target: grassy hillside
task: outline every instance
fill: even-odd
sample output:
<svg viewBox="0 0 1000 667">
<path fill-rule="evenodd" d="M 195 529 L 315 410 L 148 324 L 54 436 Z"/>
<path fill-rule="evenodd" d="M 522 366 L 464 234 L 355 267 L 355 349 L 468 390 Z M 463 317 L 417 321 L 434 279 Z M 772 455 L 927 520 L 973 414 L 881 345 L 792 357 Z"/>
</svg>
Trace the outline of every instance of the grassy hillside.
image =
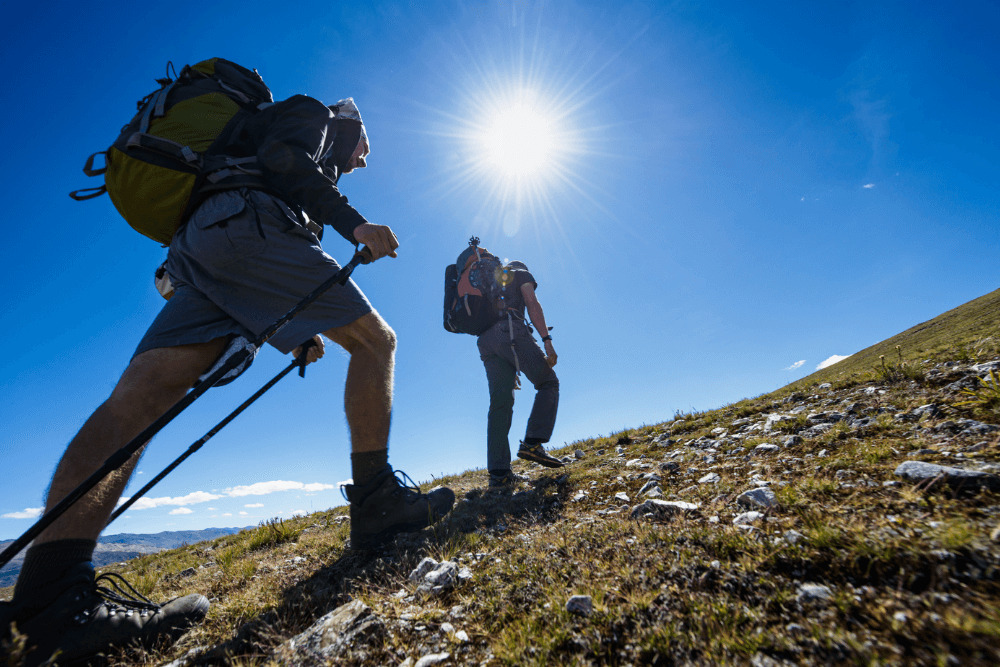
<svg viewBox="0 0 1000 667">
<path fill-rule="evenodd" d="M 1000 332 L 1000 292 L 991 293 L 778 391 L 714 410 L 570 444 L 555 452 L 572 461 L 555 471 L 516 461 L 515 471 L 529 478 L 513 495 L 485 492 L 486 473 L 476 470 L 434 481 L 455 488 L 459 501 L 451 515 L 434 528 L 398 539 L 379 554 L 360 555 L 345 549 L 348 529 L 344 508 L 264 525 L 242 533 L 131 561 L 119 571 L 155 600 L 200 591 L 214 601 L 207 621 L 171 648 L 112 656 L 112 665 L 183 665 L 446 664 L 529 665 L 574 664 L 999 664 L 1000 650 L 1000 390 L 982 364 L 998 358 L 991 338 Z M 984 473 L 980 486 L 939 476 L 919 481 L 896 472 L 901 464 L 918 461 Z M 411 575 L 426 556 L 449 566 L 456 576 L 437 580 L 438 588 Z"/>
<path fill-rule="evenodd" d="M 795 390 L 808 385 L 859 377 L 879 370 L 884 366 L 895 367 L 903 363 L 912 366 L 926 360 L 964 360 L 979 359 L 1000 354 L 1000 289 L 942 314 L 879 343 L 862 350 L 831 366 L 788 386 Z"/>
</svg>

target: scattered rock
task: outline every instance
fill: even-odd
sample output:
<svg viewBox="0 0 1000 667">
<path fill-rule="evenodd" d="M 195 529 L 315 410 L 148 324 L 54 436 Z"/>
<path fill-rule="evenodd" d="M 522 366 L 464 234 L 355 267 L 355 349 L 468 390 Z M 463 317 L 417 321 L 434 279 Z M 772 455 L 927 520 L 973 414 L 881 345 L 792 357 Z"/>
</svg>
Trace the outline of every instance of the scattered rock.
<svg viewBox="0 0 1000 667">
<path fill-rule="evenodd" d="M 650 491 L 654 489 L 659 489 L 658 480 L 651 479 L 639 490 L 639 495 L 643 495 Z"/>
<path fill-rule="evenodd" d="M 630 513 L 630 518 L 634 519 L 651 516 L 656 517 L 661 517 L 672 516 L 680 513 L 694 511 L 698 509 L 699 505 L 692 503 L 680 501 L 666 501 L 654 498 L 649 499 L 633 508 Z"/>
<path fill-rule="evenodd" d="M 719 474 L 713 472 L 705 475 L 698 480 L 698 484 L 714 484 L 718 482 L 721 478 Z"/>
<path fill-rule="evenodd" d="M 446 652 L 442 653 L 429 654 L 422 657 L 415 663 L 414 667 L 429 667 L 441 663 L 450 658 L 450 654 Z"/>
<path fill-rule="evenodd" d="M 758 511 L 750 511 L 738 515 L 734 518 L 733 523 L 735 525 L 750 525 L 759 520 L 764 518 L 764 514 Z"/>
<path fill-rule="evenodd" d="M 466 567 L 460 568 L 455 561 L 446 561 L 439 563 L 431 558 L 427 557 L 409 574 L 409 582 L 418 584 L 416 592 L 420 595 L 427 596 L 437 596 L 455 587 L 459 582 L 471 579 L 473 573 Z"/>
<path fill-rule="evenodd" d="M 780 450 L 779 446 L 773 444 L 767 443 L 763 443 L 758 445 L 754 448 L 754 454 L 766 454 L 775 452 Z"/>
<path fill-rule="evenodd" d="M 827 586 L 807 583 L 800 586 L 796 599 L 800 603 L 805 603 L 815 601 L 825 601 L 831 599 L 833 594 L 831 589 Z"/>
<path fill-rule="evenodd" d="M 385 626 L 367 605 L 358 600 L 354 600 L 326 614 L 303 632 L 289 640 L 276 651 L 275 656 L 282 665 L 304 666 L 337 662 L 336 657 L 349 649 L 353 657 L 358 656 L 358 646 L 370 643 L 385 633 Z"/>
<path fill-rule="evenodd" d="M 593 611 L 593 605 L 591 596 L 585 595 L 574 595 L 567 601 L 565 609 L 568 613 L 582 615 L 590 615 Z"/>
<path fill-rule="evenodd" d="M 918 418 L 918 419 L 922 417 L 938 417 L 941 413 L 941 411 L 937 405 L 933 404 L 926 404 L 915 409 L 910 413 Z"/>
<path fill-rule="evenodd" d="M 791 545 L 795 545 L 806 540 L 805 536 L 797 531 L 793 530 L 789 530 L 784 534 L 783 538 L 787 543 Z"/>
<path fill-rule="evenodd" d="M 988 473 L 946 466 L 920 461 L 911 460 L 900 464 L 896 469 L 894 474 L 910 481 L 925 484 L 926 488 L 932 488 L 942 485 L 946 486 L 958 492 L 973 492 L 985 489 L 990 490 L 1000 490 L 1000 477 Z"/>
<path fill-rule="evenodd" d="M 438 565 L 438 561 L 429 557 L 425 557 L 409 575 L 408 580 L 412 583 L 418 583 L 431 571 Z"/>
<path fill-rule="evenodd" d="M 744 507 L 761 508 L 765 509 L 777 506 L 777 498 L 774 492 L 769 488 L 764 486 L 744 492 L 737 497 L 737 502 Z"/>
</svg>

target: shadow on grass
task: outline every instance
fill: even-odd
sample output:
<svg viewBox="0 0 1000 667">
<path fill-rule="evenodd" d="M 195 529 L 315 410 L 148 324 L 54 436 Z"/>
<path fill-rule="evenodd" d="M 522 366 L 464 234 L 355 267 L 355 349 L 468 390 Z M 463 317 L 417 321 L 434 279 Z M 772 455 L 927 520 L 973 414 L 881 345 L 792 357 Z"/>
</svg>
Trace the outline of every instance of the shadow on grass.
<svg viewBox="0 0 1000 667">
<path fill-rule="evenodd" d="M 400 535 L 381 549 L 365 552 L 342 548 L 334 561 L 318 569 L 308 578 L 293 585 L 285 591 L 280 604 L 241 626 L 230 640 L 190 656 L 187 665 L 228 664 L 232 658 L 268 655 L 282 642 L 304 630 L 326 613 L 348 602 L 368 587 L 399 586 L 420 560 L 434 550 L 454 545 L 463 535 L 476 532 L 493 535 L 502 534 L 518 523 L 549 523 L 561 515 L 569 492 L 568 473 L 541 475 L 522 490 L 502 492 L 473 489 L 457 500 L 454 509 L 435 525 L 418 532 Z"/>
</svg>

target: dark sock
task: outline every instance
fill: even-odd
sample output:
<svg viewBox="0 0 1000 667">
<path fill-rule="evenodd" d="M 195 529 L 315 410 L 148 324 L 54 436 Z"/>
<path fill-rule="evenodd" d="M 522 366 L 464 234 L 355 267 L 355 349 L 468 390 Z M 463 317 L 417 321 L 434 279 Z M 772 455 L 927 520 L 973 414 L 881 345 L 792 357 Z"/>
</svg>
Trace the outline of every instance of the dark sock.
<svg viewBox="0 0 1000 667">
<path fill-rule="evenodd" d="M 27 552 L 15 586 L 13 599 L 17 600 L 26 596 L 30 598 L 50 584 L 60 579 L 69 568 L 82 562 L 87 562 L 91 560 L 97 541 L 82 539 L 67 539 L 50 542 L 30 547 Z"/>
<path fill-rule="evenodd" d="M 526 447 L 533 447 L 531 446 L 542 444 L 544 440 L 537 438 L 532 438 L 526 437 L 523 442 Z"/>
<path fill-rule="evenodd" d="M 364 486 L 387 468 L 388 464 L 388 454 L 387 449 L 375 450 L 377 451 L 351 453 L 353 483 L 358 486 Z"/>
</svg>

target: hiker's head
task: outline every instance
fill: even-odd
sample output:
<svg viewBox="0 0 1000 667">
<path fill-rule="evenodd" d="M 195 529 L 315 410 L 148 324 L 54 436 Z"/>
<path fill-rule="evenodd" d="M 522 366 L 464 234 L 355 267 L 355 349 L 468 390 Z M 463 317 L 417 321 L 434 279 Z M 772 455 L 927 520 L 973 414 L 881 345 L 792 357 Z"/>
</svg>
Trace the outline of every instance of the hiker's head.
<svg viewBox="0 0 1000 667">
<path fill-rule="evenodd" d="M 522 262 L 517 260 L 515 260 L 508 263 L 505 268 L 509 270 L 517 270 L 528 271 L 528 267 Z"/>
<path fill-rule="evenodd" d="M 479 246 L 470 246 L 463 251 L 458 257 L 456 264 L 460 271 L 471 260 L 478 256 L 494 256 L 486 248 Z"/>
<path fill-rule="evenodd" d="M 370 152 L 370 145 L 366 130 L 357 107 L 352 98 L 347 98 L 329 107 L 334 114 L 336 125 L 336 135 L 327 160 L 333 163 L 338 174 L 344 174 L 366 166 L 366 157 Z"/>
</svg>

